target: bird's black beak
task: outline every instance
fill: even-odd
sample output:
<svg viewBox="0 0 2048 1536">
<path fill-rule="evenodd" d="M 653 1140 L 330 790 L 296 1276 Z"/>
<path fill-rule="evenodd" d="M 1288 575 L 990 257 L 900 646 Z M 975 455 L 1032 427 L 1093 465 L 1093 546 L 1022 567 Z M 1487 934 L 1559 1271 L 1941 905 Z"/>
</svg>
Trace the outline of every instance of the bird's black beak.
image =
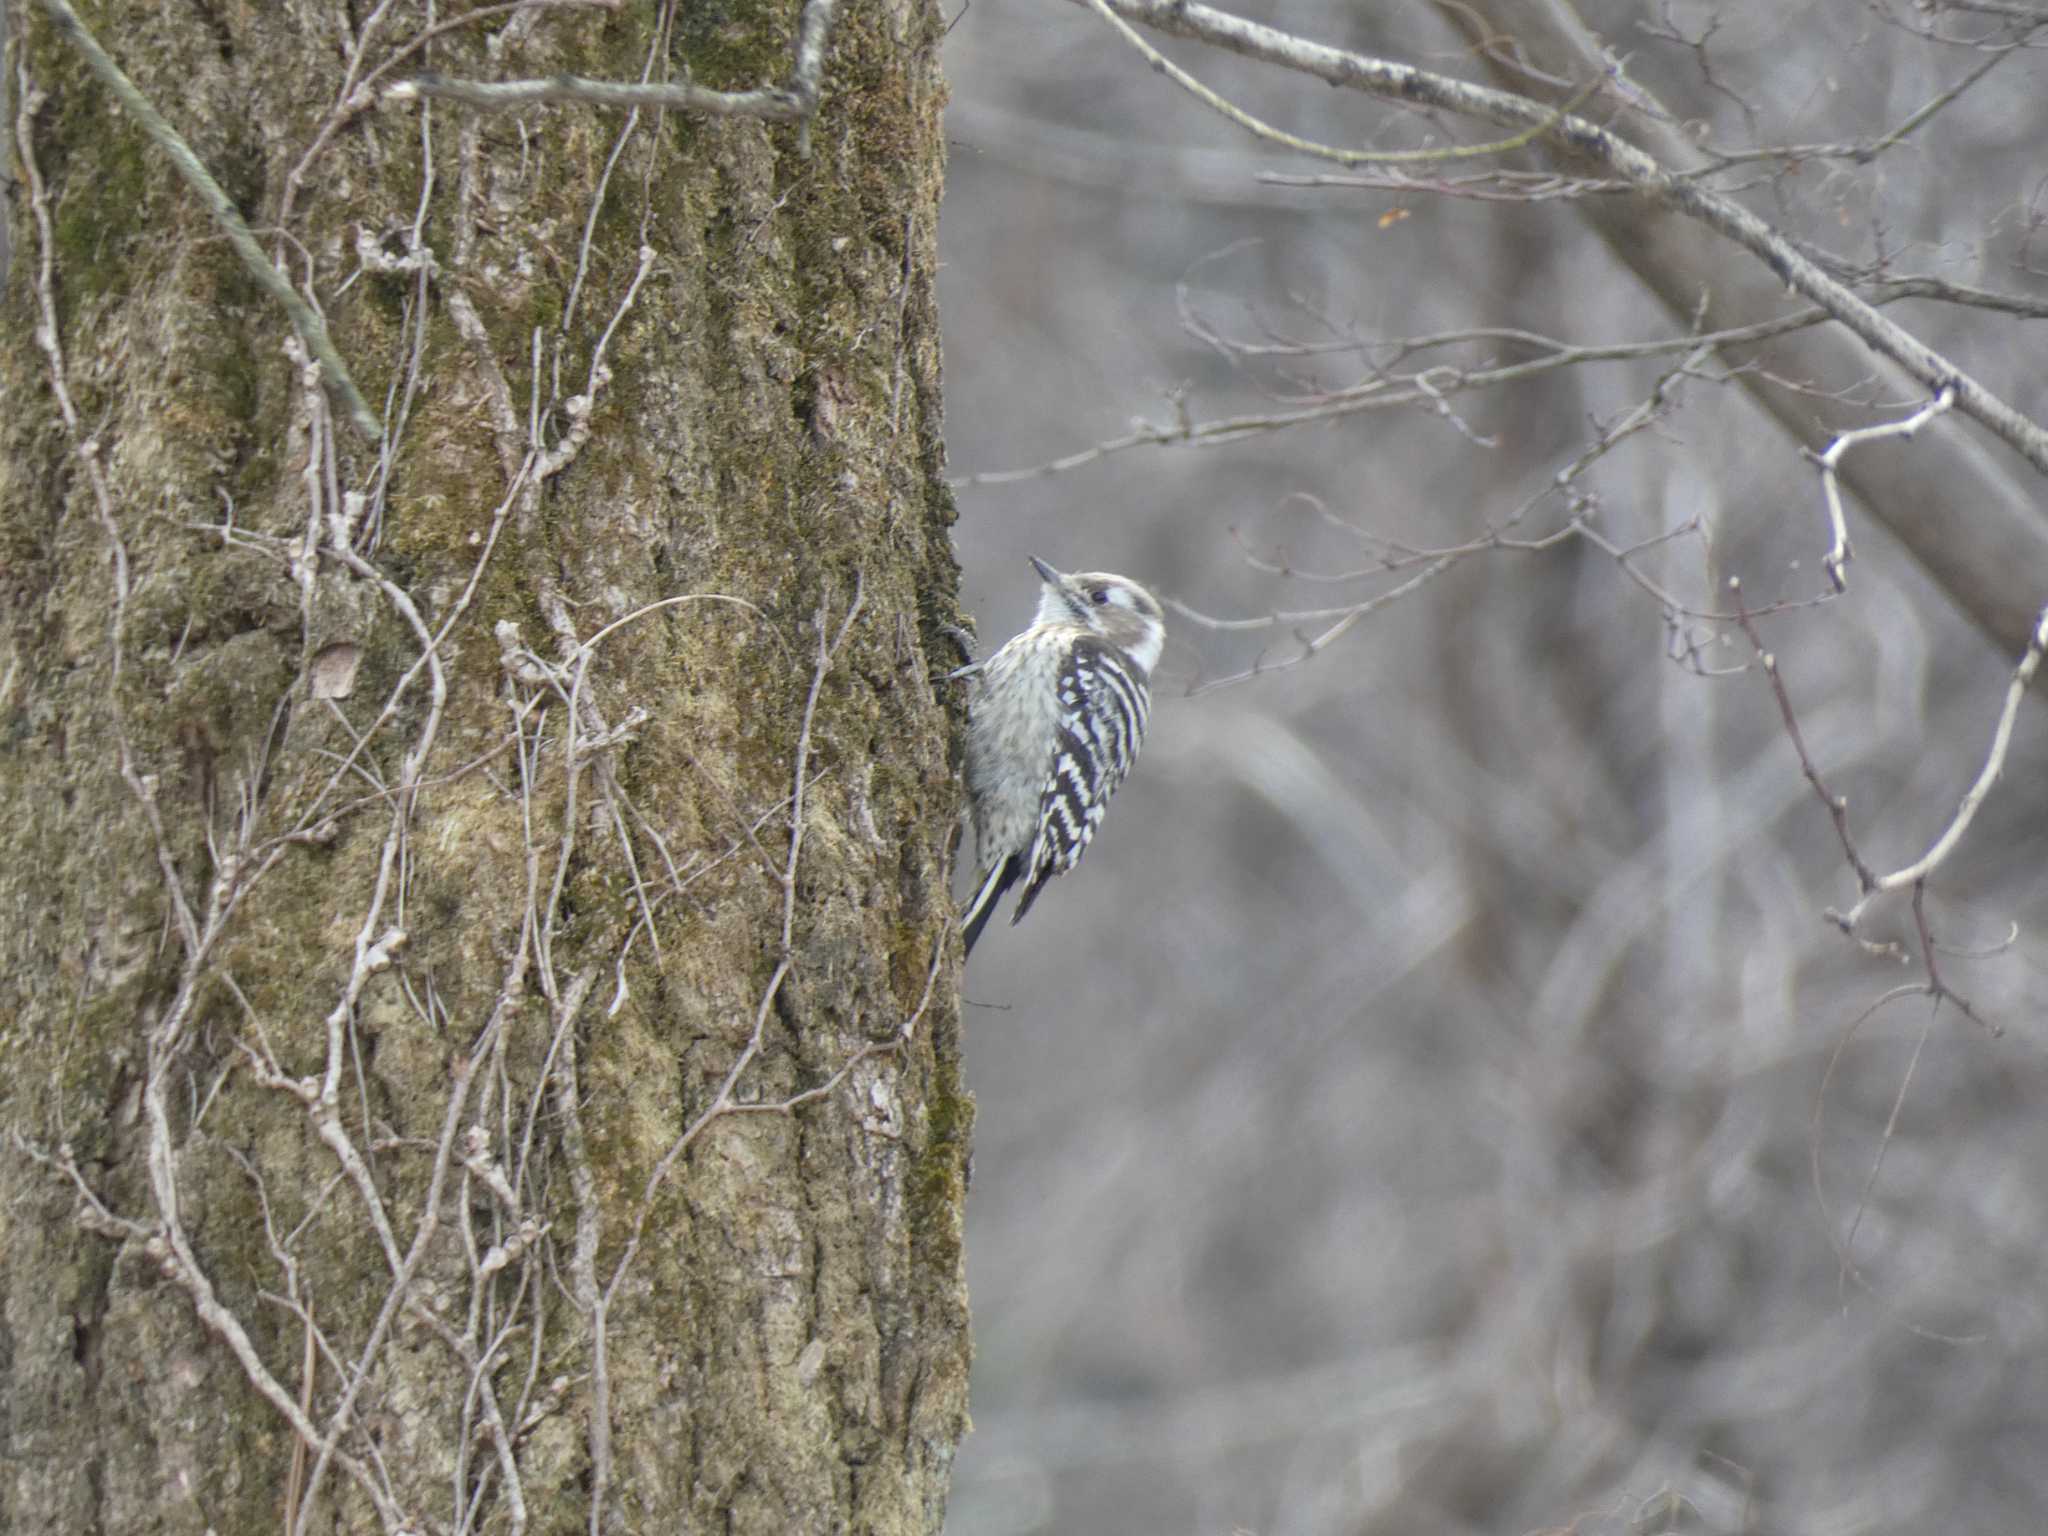
<svg viewBox="0 0 2048 1536">
<path fill-rule="evenodd" d="M 1041 558 L 1034 555 L 1029 557 L 1032 564 L 1044 582 L 1049 585 L 1059 586 L 1063 580 L 1062 573 Z"/>
</svg>

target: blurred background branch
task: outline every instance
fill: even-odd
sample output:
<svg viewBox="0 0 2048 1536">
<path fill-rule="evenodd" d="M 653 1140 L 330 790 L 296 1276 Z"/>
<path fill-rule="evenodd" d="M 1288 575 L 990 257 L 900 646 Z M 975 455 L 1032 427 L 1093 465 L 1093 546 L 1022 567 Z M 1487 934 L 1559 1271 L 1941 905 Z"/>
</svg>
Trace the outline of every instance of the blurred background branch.
<svg viewBox="0 0 2048 1536">
<path fill-rule="evenodd" d="M 950 36 L 953 153 L 942 278 L 962 555 L 985 634 L 1016 627 L 1031 596 L 1026 554 L 1130 572 L 1172 599 L 1173 626 L 1147 759 L 1059 913 L 974 957 L 969 1057 L 980 1105 L 968 1251 L 976 1311 L 975 1435 L 963 1451 L 948 1530 L 1284 1533 L 2032 1529 L 2048 1499 L 2032 1445 L 2048 1432 L 2048 1306 L 2039 1298 L 2048 986 L 2044 712 L 2022 705 L 2048 574 L 2036 440 L 2048 405 L 2033 329 L 2048 309 L 2038 16 L 1947 5 L 1778 8 L 1755 0 L 1345 8 L 1275 0 L 1245 9 L 1341 91 L 1246 56 L 1211 8 L 1102 0 L 1214 95 L 1289 136 L 1367 157 L 1346 172 L 1276 148 L 1194 102 L 1076 7 L 970 8 Z M 1671 179 L 1663 203 L 1542 140 L 1483 163 L 1385 160 L 1476 141 L 1555 114 L 1597 79 L 1576 116 Z M 1853 944 L 1825 920 L 1863 891 L 1835 830 L 1835 798 L 1866 870 L 1911 871 L 1986 783 L 1938 868 L 1862 912 Z M 1709 198 L 1763 229 L 1809 273 L 1806 290 L 1687 211 Z M 1933 358 L 1977 383 L 1977 411 L 1940 411 Z M 1825 451 L 1856 560 L 1837 592 Z M 1797 704 L 1797 752 L 1757 649 L 1782 662 Z M 1929 413 L 1912 438 L 1848 436 Z M 1907 364 L 1873 353 L 1866 310 Z"/>
<path fill-rule="evenodd" d="M 2041 573 L 2048 572 L 2048 519 L 2042 515 L 2039 466 L 2015 466 L 1975 433 L 1935 433 L 1909 453 L 1876 454 L 1846 470 L 1843 477 L 1862 509 L 1900 540 L 1963 612 L 2007 653 L 2023 651 L 2043 597 Z M 1686 219 L 1634 205 L 1587 202 L 1574 207 L 1607 248 L 1675 317 L 1691 317 L 1706 296 L 1717 327 L 1750 324 L 1782 312 L 1786 287 L 1779 275 L 1717 242 L 1703 241 Z M 1798 394 L 1773 386 L 1773 378 L 1812 381 L 1867 379 L 1866 396 L 1905 402 L 1929 391 L 1840 330 L 1824 328 L 1780 340 L 1755 354 L 1761 368 L 1743 375 L 1743 387 L 1792 442 L 1808 444 L 1864 423 L 1865 413 L 1824 393 Z M 1470 41 L 1479 60 L 1503 86 L 1521 86 L 1527 77 L 1488 42 L 1512 35 L 1522 57 L 1567 74 L 1605 66 L 1607 51 L 1566 0 L 1506 5 L 1497 0 L 1449 0 L 1438 8 Z M 1660 163 L 1683 173 L 1710 166 L 1681 128 L 1679 119 L 1632 81 L 1626 130 Z M 2021 19 L 2025 34 L 2048 24 L 2048 16 Z M 2009 57 L 2010 47 L 1990 56 L 1993 64 Z M 1890 145 L 1882 140 L 1868 152 L 1870 159 Z"/>
</svg>

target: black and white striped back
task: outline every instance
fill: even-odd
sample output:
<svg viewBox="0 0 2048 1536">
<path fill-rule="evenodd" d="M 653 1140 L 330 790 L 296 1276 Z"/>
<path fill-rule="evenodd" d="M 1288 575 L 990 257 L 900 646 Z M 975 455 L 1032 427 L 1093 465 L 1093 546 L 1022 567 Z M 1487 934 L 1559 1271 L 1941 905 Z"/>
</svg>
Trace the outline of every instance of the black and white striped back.
<svg viewBox="0 0 2048 1536">
<path fill-rule="evenodd" d="M 1090 636 L 1079 637 L 1062 655 L 1056 685 L 1059 712 L 1054 749 L 1040 801 L 1038 828 L 1026 861 L 1028 880 L 1016 906 L 1013 922 L 1020 921 L 1047 880 L 1075 868 L 1103 819 L 1109 798 L 1131 769 L 1140 750 L 1149 720 L 1149 684 L 1146 672 L 1119 648 Z"/>
</svg>

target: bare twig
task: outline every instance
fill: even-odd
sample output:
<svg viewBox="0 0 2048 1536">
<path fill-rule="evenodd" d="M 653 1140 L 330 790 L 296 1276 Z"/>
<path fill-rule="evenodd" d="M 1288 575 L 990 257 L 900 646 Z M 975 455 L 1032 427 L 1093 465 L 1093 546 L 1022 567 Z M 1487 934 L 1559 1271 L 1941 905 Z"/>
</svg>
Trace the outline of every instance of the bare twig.
<svg viewBox="0 0 2048 1536">
<path fill-rule="evenodd" d="M 1350 166 L 1373 165 L 1434 164 L 1506 153 L 1529 145 L 1589 99 L 1602 82 L 1597 79 L 1583 87 L 1555 111 L 1549 123 L 1533 125 L 1508 138 L 1485 144 L 1451 146 L 1439 149 L 1403 151 L 1353 150 L 1309 140 L 1268 124 L 1218 94 L 1147 43 L 1105 0 L 1078 0 L 1101 16 L 1155 71 L 1165 76 L 1206 106 L 1253 135 L 1296 152 Z"/>
<path fill-rule="evenodd" d="M 1384 191 L 1399 194 L 1417 194 L 1485 202 L 1537 203 L 1616 194 L 1631 190 L 1624 181 L 1602 178 L 1564 176 L 1553 172 L 1530 172 L 1493 168 L 1466 176 L 1417 176 L 1392 168 L 1349 173 L 1304 173 L 1260 171 L 1253 177 L 1259 184 L 1272 187 Z"/>
<path fill-rule="evenodd" d="M 1466 558 L 1489 550 L 1539 552 L 1580 537 L 1615 559 L 1632 579 L 1657 599 L 1667 614 L 1712 619 L 1680 604 L 1632 563 L 1642 546 L 1624 548 L 1594 531 L 1588 524 L 1582 498 L 1568 503 L 1574 508 L 1564 525 L 1544 535 L 1517 538 L 1510 535 L 1541 503 L 1566 492 L 1590 468 L 1623 441 L 1655 423 L 1669 407 L 1675 382 L 1691 374 L 1708 349 L 1699 347 L 1673 366 L 1656 381 L 1648 396 L 1603 426 L 1595 440 L 1555 473 L 1549 483 L 1485 532 L 1457 546 L 1416 550 L 1337 519 L 1312 498 L 1304 498 L 1328 519 L 1383 551 L 1374 569 L 1335 573 L 1327 579 L 1346 580 L 1421 567 L 1403 583 L 1356 603 L 1237 619 L 1216 618 L 1169 596 L 1166 601 L 1179 615 L 1206 629 L 1229 632 L 1256 632 L 1284 627 L 1294 630 L 1300 649 L 1276 662 L 1261 657 L 1248 668 L 1192 685 L 1190 695 L 1239 684 L 1308 662 L 1376 610 L 1411 593 Z M 1304 573 L 1253 558 L 1251 564 L 1274 573 L 1297 578 Z M 1314 634 L 1304 633 L 1302 626 L 1325 626 Z"/>
<path fill-rule="evenodd" d="M 1983 1018 L 1969 1001 L 1946 983 L 1937 957 L 1948 950 L 1934 938 L 1925 910 L 1926 882 L 1922 880 L 1914 882 L 1911 909 L 1928 979 L 1927 990 L 1937 1003 L 1947 1000 L 1967 1017 L 1994 1037 L 2003 1036 L 2004 1028 Z"/>
<path fill-rule="evenodd" d="M 1928 995 L 1925 985 L 1909 984 L 1887 990 L 1849 1023 L 1831 1051 L 1815 1101 L 1809 1128 L 1809 1174 L 1828 1239 L 1838 1261 L 1838 1288 L 1854 1283 L 1889 1313 L 1893 1310 L 1889 1301 L 1855 1263 L 1852 1251 L 1854 1238 L 1867 1205 L 1887 1146 L 1894 1137 L 1904 1100 L 1931 1030 L 1933 1015 L 1924 1023 L 1894 1099 L 1876 1156 L 1866 1176 L 1846 1235 L 1838 1234 L 1838 1218 L 1827 1197 L 1821 1160 L 1828 1093 L 1843 1057 L 1861 1026 L 1889 1005 L 1905 998 Z M 1895 1320 L 1910 1333 L 1942 1343 L 1957 1345 L 1981 1342 L 1982 1334 L 1958 1335 L 1934 1331 L 1902 1317 Z"/>
<path fill-rule="evenodd" d="M 501 0 L 426 26 L 357 80 L 367 43 L 390 6 L 386 0 L 357 29 L 336 101 L 296 164 L 287 175 L 280 199 L 279 224 L 288 224 L 299 192 L 314 162 L 341 128 L 374 105 L 378 98 L 371 89 L 381 77 L 417 53 L 435 39 L 459 29 L 504 16 L 531 15 L 546 7 L 579 7 L 617 11 L 623 0 Z"/>
<path fill-rule="evenodd" d="M 344 1387 L 330 1416 L 328 1433 L 316 1436 L 317 1456 L 308 1479 L 300 1518 L 290 1536 L 306 1536 L 329 1463 L 348 1464 L 348 1459 L 339 1449 L 339 1440 L 352 1424 L 355 1400 L 366 1384 L 440 1224 L 445 1183 L 455 1160 L 455 1146 L 479 1058 L 503 1024 L 503 1014 L 495 1012 L 466 1053 L 456 1058 L 431 1172 L 420 1202 L 420 1222 L 365 1342 L 346 1375 Z"/>
<path fill-rule="evenodd" d="M 1931 276 L 1874 277 L 1869 286 L 1874 303 L 1886 304 L 1900 300 L 1920 299 L 2036 319 L 2048 319 L 2048 302 L 1963 284 Z"/>
<path fill-rule="evenodd" d="M 331 1461 L 343 1467 L 375 1506 L 388 1529 L 404 1523 L 385 1479 L 362 1461 L 338 1449 L 267 1366 L 239 1316 L 221 1300 L 192 1246 L 182 1219 L 168 1086 L 206 963 L 240 897 L 270 861 L 246 862 L 246 840 L 219 862 L 203 911 L 194 909 L 185 895 L 156 803 L 153 779 L 139 771 L 130 750 L 119 697 L 130 570 L 97 444 L 85 436 L 69 391 L 53 299 L 53 239 L 46 190 L 35 155 L 30 123 L 40 99 L 23 70 L 18 142 L 39 242 L 37 339 L 49 363 L 54 396 L 85 467 L 98 518 L 112 553 L 115 590 L 109 633 L 112 708 L 119 770 L 150 824 L 168 900 L 175 914 L 185 954 L 176 991 L 149 1034 L 142 1099 L 147 1122 L 146 1161 L 157 1223 L 143 1244 L 150 1257 L 186 1293 L 202 1323 L 226 1344 L 251 1385 L 292 1427 L 300 1442 L 323 1447 L 319 1471 Z"/>
<path fill-rule="evenodd" d="M 1912 863 L 1874 879 L 1853 907 L 1837 919 L 1845 931 L 1852 932 L 1871 902 L 1880 895 L 1923 883 L 1952 855 L 2003 771 L 2021 701 L 2048 648 L 2048 608 L 2043 608 L 2029 644 L 2013 671 L 1987 755 L 1973 784 L 1965 794 L 1953 818 L 1924 854 Z"/>
<path fill-rule="evenodd" d="M 1411 594 L 1455 564 L 1458 557 L 1454 555 L 1435 560 L 1404 582 L 1361 603 L 1308 615 L 1282 614 L 1237 621 L 1217 620 L 1169 597 L 1166 604 L 1186 618 L 1210 629 L 1262 629 L 1308 618 L 1328 619 L 1334 614 L 1334 621 L 1313 636 L 1296 631 L 1299 649 L 1277 661 L 1256 660 L 1249 668 L 1193 684 L 1188 690 L 1189 697 L 1240 684 L 1274 672 L 1289 670 L 1314 658 L 1376 610 Z"/>
<path fill-rule="evenodd" d="M 786 865 L 782 873 L 783 899 L 781 946 L 785 958 L 792 954 L 796 888 L 796 871 L 804 829 L 804 803 L 813 726 L 818 700 L 826 677 L 836 657 L 845 644 L 864 605 L 864 573 L 856 572 L 854 591 L 839 628 L 828 644 L 826 637 L 826 607 L 821 603 L 815 619 L 818 645 L 817 658 L 801 717 L 793 777 L 794 791 L 791 813 L 791 834 Z"/>
<path fill-rule="evenodd" d="M 817 641 L 816 659 L 800 720 L 793 766 L 789 840 L 783 865 L 773 873 L 781 892 L 780 956 L 757 1002 L 748 1038 L 726 1071 L 711 1099 L 667 1148 L 647 1178 L 628 1235 L 609 1278 L 600 1291 L 594 1282 L 595 1204 L 584 1200 L 572 1168 L 572 1190 L 578 1190 L 578 1240 L 571 1273 L 579 1307 L 590 1317 L 593 1339 L 591 1430 L 592 1458 L 590 1536 L 601 1536 L 610 1478 L 608 1315 L 642 1242 L 659 1190 L 678 1163 L 710 1125 L 742 1107 L 735 1097 L 737 1086 L 762 1051 L 771 1010 L 795 964 L 794 927 L 798 869 L 804 838 L 804 808 L 816 710 L 825 680 L 864 608 L 864 577 L 857 572 L 853 595 L 836 631 L 828 636 L 828 608 L 822 602 L 814 618 Z M 891 1045 L 906 1039 L 923 1004 Z"/>
<path fill-rule="evenodd" d="M 1874 352 L 1893 361 L 1931 391 L 1953 384 L 1958 408 L 2000 437 L 2043 473 L 2048 473 L 2048 431 L 1962 371 L 1828 274 L 1798 247 L 1739 202 L 1666 168 L 1653 157 L 1597 122 L 1569 113 L 1559 121 L 1554 108 L 1520 95 L 1315 42 L 1192 0 L 1071 0 L 1088 8 L 1103 4 L 1123 19 L 1413 107 L 1437 109 L 1519 130 L 1536 129 L 1537 138 L 1705 225 L 1764 261 L 1787 286 L 1820 306 Z"/>
<path fill-rule="evenodd" d="M 319 316 L 263 252 L 233 202 L 186 143 L 98 43 L 66 0 L 41 0 L 52 21 L 172 163 L 175 170 L 198 193 L 256 283 L 284 307 L 296 331 L 319 364 L 326 384 L 343 404 L 355 428 L 372 443 L 383 441 L 383 427 L 357 388 Z"/>
<path fill-rule="evenodd" d="M 910 1042 L 930 1003 L 941 964 L 949 950 L 942 938 L 935 943 L 920 999 L 914 1010 L 905 1017 L 892 1038 L 881 1041 L 871 1041 L 848 1057 L 828 1078 L 812 1087 L 778 1101 L 755 1103 L 735 1103 L 728 1106 L 729 1114 L 793 1114 L 796 1110 L 828 1097 L 863 1063 L 876 1056 L 894 1053 Z"/>
<path fill-rule="evenodd" d="M 1170 424 L 1136 423 L 1130 432 L 1047 462 L 1020 469 L 981 472 L 954 479 L 954 486 L 1001 485 L 1063 473 L 1142 446 L 1216 447 L 1272 431 L 1332 420 L 1358 413 L 1419 405 L 1437 410 L 1445 397 L 1533 379 L 1581 364 L 1693 353 L 1703 346 L 1745 344 L 1820 323 L 1827 317 L 1819 309 L 1805 309 L 1774 321 L 1701 335 L 1676 336 L 1643 342 L 1577 345 L 1529 333 L 1464 331 L 1387 344 L 1413 349 L 1467 340 L 1515 340 L 1550 349 L 1541 358 L 1467 369 L 1441 365 L 1413 373 L 1376 372 L 1364 381 L 1292 409 L 1199 420 L 1177 419 Z"/>
<path fill-rule="evenodd" d="M 1774 653 L 1767 648 L 1743 600 L 1740 579 L 1731 577 L 1727 585 L 1736 603 L 1737 622 L 1745 636 L 1749 639 L 1776 701 L 1788 737 L 1799 760 L 1805 778 L 1828 811 L 1846 860 L 1857 877 L 1861 891 L 1868 892 L 1875 886 L 1876 878 L 1856 847 L 1848 821 L 1848 800 L 1828 787 L 1808 748 Z"/>
<path fill-rule="evenodd" d="M 1812 159 L 1843 159 L 1866 165 L 1896 146 L 1958 99 L 2025 44 L 2022 37 L 1988 47 L 1986 57 L 1879 137 L 1865 141 L 1767 146 L 1753 150 L 1728 153 L 1709 151 L 1715 163 L 1699 174 L 1708 174 L 1726 167 L 1760 161 L 1794 161 Z M 2031 21 L 2030 26 L 2048 25 L 2048 11 Z"/>
<path fill-rule="evenodd" d="M 2048 646 L 2048 607 L 2041 612 L 2031 643 L 2015 668 L 1985 762 L 1950 823 L 1921 858 L 1888 874 L 1878 875 L 1859 852 L 1848 822 L 1848 801 L 1827 785 L 1807 746 L 1777 664 L 1740 599 L 1740 581 L 1731 578 L 1730 589 L 1737 594 L 1737 621 L 1754 649 L 1778 705 L 1786 731 L 1807 780 L 1830 814 L 1841 848 L 1858 882 L 1860 898 L 1845 912 L 1829 908 L 1824 914 L 1845 934 L 1877 953 L 1899 954 L 1898 946 L 1873 944 L 1856 931 L 1871 903 L 1884 894 L 1911 887 L 1914 922 L 1927 978 L 1923 990 L 1938 1001 L 1945 1000 L 1996 1036 L 2003 1029 L 1983 1019 L 1970 1002 L 1945 982 L 1937 956 L 1948 951 L 1933 935 L 1925 910 L 1926 881 L 1953 853 L 2003 770 L 2020 701 Z"/>
<path fill-rule="evenodd" d="M 2048 25 L 2048 6 L 2015 3 L 2011 0 L 1929 0 L 1928 7 L 1932 11 L 1952 10 L 1993 16 L 2031 24 Z"/>
<path fill-rule="evenodd" d="M 156 800 L 156 780 L 138 769 L 129 741 L 121 697 L 125 659 L 126 611 L 132 585 L 128 551 L 114 514 L 114 502 L 98 440 L 87 434 L 68 385 L 68 371 L 56 306 L 55 239 L 48 192 L 35 151 L 32 120 L 45 98 L 21 66 L 18 73 L 17 145 L 39 244 L 34 288 L 38 305 L 35 338 L 47 361 L 53 395 L 86 475 L 97 520 L 107 540 L 112 563 L 113 595 L 108 633 L 109 669 L 108 695 L 120 774 L 148 820 L 169 907 L 189 958 L 200 949 L 200 926 L 177 868 Z"/>
<path fill-rule="evenodd" d="M 539 102 L 571 102 L 628 109 L 658 108 L 702 115 L 750 117 L 770 121 L 804 122 L 816 114 L 821 98 L 823 65 L 838 0 L 807 0 L 799 22 L 792 71 L 784 83 L 743 91 L 716 91 L 687 82 L 630 82 L 591 79 L 564 74 L 542 79 L 490 82 L 452 79 L 429 73 L 385 87 L 386 100 L 447 99 L 481 110 L 499 110 Z"/>
<path fill-rule="evenodd" d="M 1926 423 L 1950 409 L 1956 397 L 1953 388 L 1944 384 L 1931 401 L 1907 419 L 1842 432 L 1816 460 L 1820 466 L 1832 537 L 1831 546 L 1821 562 L 1836 593 L 1846 592 L 1846 566 L 1853 557 L 1839 482 L 1838 472 L 1841 459 L 1849 449 L 1884 438 L 1912 438 Z"/>
</svg>

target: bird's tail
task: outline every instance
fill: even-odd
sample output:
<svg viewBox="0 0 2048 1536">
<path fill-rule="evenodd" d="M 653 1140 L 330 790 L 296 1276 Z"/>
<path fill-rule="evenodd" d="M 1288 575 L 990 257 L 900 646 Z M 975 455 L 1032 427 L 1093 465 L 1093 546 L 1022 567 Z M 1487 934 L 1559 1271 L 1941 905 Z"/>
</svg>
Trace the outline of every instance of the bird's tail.
<svg viewBox="0 0 2048 1536">
<path fill-rule="evenodd" d="M 1018 877 L 1021 861 L 1018 855 L 1011 855 L 990 868 L 962 914 L 963 954 L 970 953 L 1000 899 Z"/>
</svg>

